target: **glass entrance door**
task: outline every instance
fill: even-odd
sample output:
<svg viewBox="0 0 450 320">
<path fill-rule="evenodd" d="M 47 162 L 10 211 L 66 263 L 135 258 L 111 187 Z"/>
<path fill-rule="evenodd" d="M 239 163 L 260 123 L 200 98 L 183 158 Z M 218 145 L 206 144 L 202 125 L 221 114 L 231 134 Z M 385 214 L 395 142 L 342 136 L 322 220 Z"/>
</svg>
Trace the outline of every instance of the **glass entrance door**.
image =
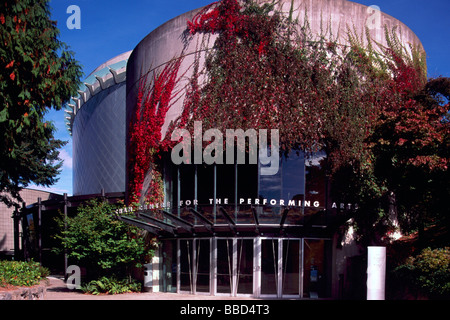
<svg viewBox="0 0 450 320">
<path fill-rule="evenodd" d="M 261 270 L 260 291 L 260 296 L 271 297 L 300 297 L 301 279 L 301 239 L 287 239 L 276 238 L 272 239 L 261 239 L 261 253 L 260 266 Z"/>
<path fill-rule="evenodd" d="M 210 239 L 182 239 L 165 242 L 162 250 L 163 258 L 161 265 L 163 274 L 161 283 L 164 291 L 175 291 L 175 285 L 178 292 L 190 292 L 194 294 L 209 293 L 235 296 L 242 295 L 261 297 L 296 298 L 300 297 L 315 298 L 329 297 L 331 285 L 330 279 L 331 269 L 331 242 L 325 239 L 251 238 L 230 238 Z M 178 260 L 178 267 L 174 262 Z"/>
<path fill-rule="evenodd" d="M 218 294 L 227 294 L 231 295 L 233 292 L 233 262 L 235 259 L 233 256 L 233 239 L 218 239 L 217 242 L 217 282 L 216 286 Z"/>
<path fill-rule="evenodd" d="M 210 239 L 196 239 L 195 242 L 195 289 L 196 293 L 205 292 L 205 293 L 210 292 L 210 273 L 211 265 L 210 256 L 211 252 L 210 243 Z"/>
<path fill-rule="evenodd" d="M 194 264 L 193 257 L 194 259 L 193 250 L 193 240 L 179 240 L 179 249 L 180 253 L 179 260 L 180 270 L 179 291 L 187 291 L 191 293 L 195 292 L 194 291 L 193 284 L 193 268 Z"/>
<path fill-rule="evenodd" d="M 177 240 L 169 240 L 162 242 L 161 252 L 162 256 L 161 271 L 162 269 L 161 280 L 161 290 L 164 292 L 176 292 L 177 288 Z"/>
<path fill-rule="evenodd" d="M 299 298 L 300 292 L 301 268 L 300 269 L 301 264 L 300 257 L 301 259 L 300 251 L 301 247 L 300 244 L 300 240 L 284 239 L 282 242 L 282 250 L 283 254 L 282 259 L 282 293 L 283 297 L 294 296 Z"/>
<path fill-rule="evenodd" d="M 236 282 L 236 294 L 253 294 L 253 258 L 254 252 L 253 239 L 238 239 L 236 249 L 237 264 L 236 271 L 237 269 Z"/>
<path fill-rule="evenodd" d="M 279 280 L 279 243 L 278 239 L 263 239 L 261 243 L 261 295 L 271 295 L 278 296 L 278 290 L 280 285 Z"/>
<path fill-rule="evenodd" d="M 181 291 L 193 293 L 205 293 L 210 292 L 210 283 L 211 261 L 210 257 L 211 251 L 210 239 L 197 239 L 195 240 L 179 240 L 179 267 L 180 271 L 179 282 L 179 290 Z"/>
<path fill-rule="evenodd" d="M 253 268 L 254 252 L 253 239 L 217 239 L 217 266 L 216 289 L 218 294 L 228 294 L 233 296 L 240 295 L 249 295 L 253 294 Z"/>
</svg>

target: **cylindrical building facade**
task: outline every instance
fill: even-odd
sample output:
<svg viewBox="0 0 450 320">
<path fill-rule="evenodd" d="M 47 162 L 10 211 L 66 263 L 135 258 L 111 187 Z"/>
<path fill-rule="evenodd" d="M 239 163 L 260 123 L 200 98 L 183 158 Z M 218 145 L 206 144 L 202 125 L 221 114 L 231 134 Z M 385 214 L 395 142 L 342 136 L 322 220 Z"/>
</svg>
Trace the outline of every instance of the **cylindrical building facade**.
<svg viewBox="0 0 450 320">
<path fill-rule="evenodd" d="M 74 100 L 69 111 L 68 124 L 73 136 L 73 195 L 99 194 L 102 190 L 109 192 L 125 192 L 125 142 L 126 108 L 125 104 L 126 90 L 126 63 L 131 52 L 127 52 L 112 59 L 98 67 L 85 81 L 85 87 L 80 90 L 80 96 Z"/>
</svg>

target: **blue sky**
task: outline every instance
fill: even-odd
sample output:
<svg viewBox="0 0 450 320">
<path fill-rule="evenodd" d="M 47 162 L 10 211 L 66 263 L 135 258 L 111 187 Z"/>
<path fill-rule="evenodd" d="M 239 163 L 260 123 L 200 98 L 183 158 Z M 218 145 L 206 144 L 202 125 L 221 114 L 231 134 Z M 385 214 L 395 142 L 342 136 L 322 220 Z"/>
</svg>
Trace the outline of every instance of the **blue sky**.
<svg viewBox="0 0 450 320">
<path fill-rule="evenodd" d="M 213 0 L 135 0 L 131 1 L 117 0 L 51 0 L 52 19 L 57 21 L 61 32 L 60 39 L 70 46 L 71 50 L 75 52 L 75 57 L 81 64 L 86 77 L 98 66 L 104 62 L 124 52 L 131 50 L 149 33 L 163 23 L 183 13 L 211 3 Z M 421 40 L 427 53 L 428 72 L 430 77 L 445 76 L 450 78 L 450 20 L 448 16 L 450 9 L 450 0 L 354 0 L 354 2 L 369 6 L 376 5 L 384 12 L 398 19 L 408 26 Z M 47 116 L 48 120 L 53 120 L 58 129 L 56 137 L 69 142 L 61 152 L 61 157 L 65 160 L 62 172 L 57 183 L 48 190 L 58 193 L 65 193 L 72 194 L 72 142 L 64 124 L 64 112 L 50 111 Z M 81 29 L 67 29 L 66 22 L 70 15 L 66 9 L 71 5 L 77 5 L 81 11 Z"/>
</svg>

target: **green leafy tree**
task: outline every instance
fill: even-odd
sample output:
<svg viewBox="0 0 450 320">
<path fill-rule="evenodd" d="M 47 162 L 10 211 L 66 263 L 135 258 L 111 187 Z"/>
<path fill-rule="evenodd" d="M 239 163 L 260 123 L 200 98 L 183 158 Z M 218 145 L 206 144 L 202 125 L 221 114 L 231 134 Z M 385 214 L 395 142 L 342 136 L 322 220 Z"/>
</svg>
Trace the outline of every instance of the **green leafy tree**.
<svg viewBox="0 0 450 320">
<path fill-rule="evenodd" d="M 0 194 L 0 200 L 11 206 L 17 200 L 21 201 L 19 191 L 31 183 L 46 186 L 55 184 L 61 165 L 58 149 L 66 143 L 54 138 L 56 129 L 53 124 L 43 119 L 51 107 L 58 111 L 77 92 L 82 74 L 81 68 L 66 44 L 58 39 L 59 31 L 55 21 L 50 20 L 49 0 L 2 0 L 0 4 L 0 133 L 2 140 L 0 147 L 0 191 L 5 193 Z"/>
<path fill-rule="evenodd" d="M 151 241 L 147 241 L 144 231 L 116 219 L 114 215 L 117 206 L 105 202 L 93 199 L 86 204 L 80 207 L 76 216 L 58 220 L 61 232 L 57 237 L 62 241 L 62 247 L 58 250 L 66 249 L 69 259 L 73 259 L 78 266 L 86 268 L 89 279 L 97 279 L 101 276 L 122 276 L 128 273 L 132 266 L 141 266 L 142 263 L 148 262 L 153 253 Z"/>
</svg>

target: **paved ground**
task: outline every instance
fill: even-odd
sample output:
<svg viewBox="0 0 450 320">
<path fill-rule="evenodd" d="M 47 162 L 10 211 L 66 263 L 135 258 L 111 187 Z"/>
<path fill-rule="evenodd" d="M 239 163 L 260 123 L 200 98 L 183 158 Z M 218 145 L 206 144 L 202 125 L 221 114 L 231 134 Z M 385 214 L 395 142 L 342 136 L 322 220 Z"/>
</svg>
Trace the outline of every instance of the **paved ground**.
<svg viewBox="0 0 450 320">
<path fill-rule="evenodd" d="M 45 296 L 45 300 L 248 300 L 253 298 L 245 297 L 233 297 L 219 296 L 199 295 L 164 293 L 131 293 L 116 295 L 90 295 L 77 291 L 68 289 L 65 283 L 62 279 L 55 277 L 48 277 L 49 281 L 49 285 Z"/>
</svg>

